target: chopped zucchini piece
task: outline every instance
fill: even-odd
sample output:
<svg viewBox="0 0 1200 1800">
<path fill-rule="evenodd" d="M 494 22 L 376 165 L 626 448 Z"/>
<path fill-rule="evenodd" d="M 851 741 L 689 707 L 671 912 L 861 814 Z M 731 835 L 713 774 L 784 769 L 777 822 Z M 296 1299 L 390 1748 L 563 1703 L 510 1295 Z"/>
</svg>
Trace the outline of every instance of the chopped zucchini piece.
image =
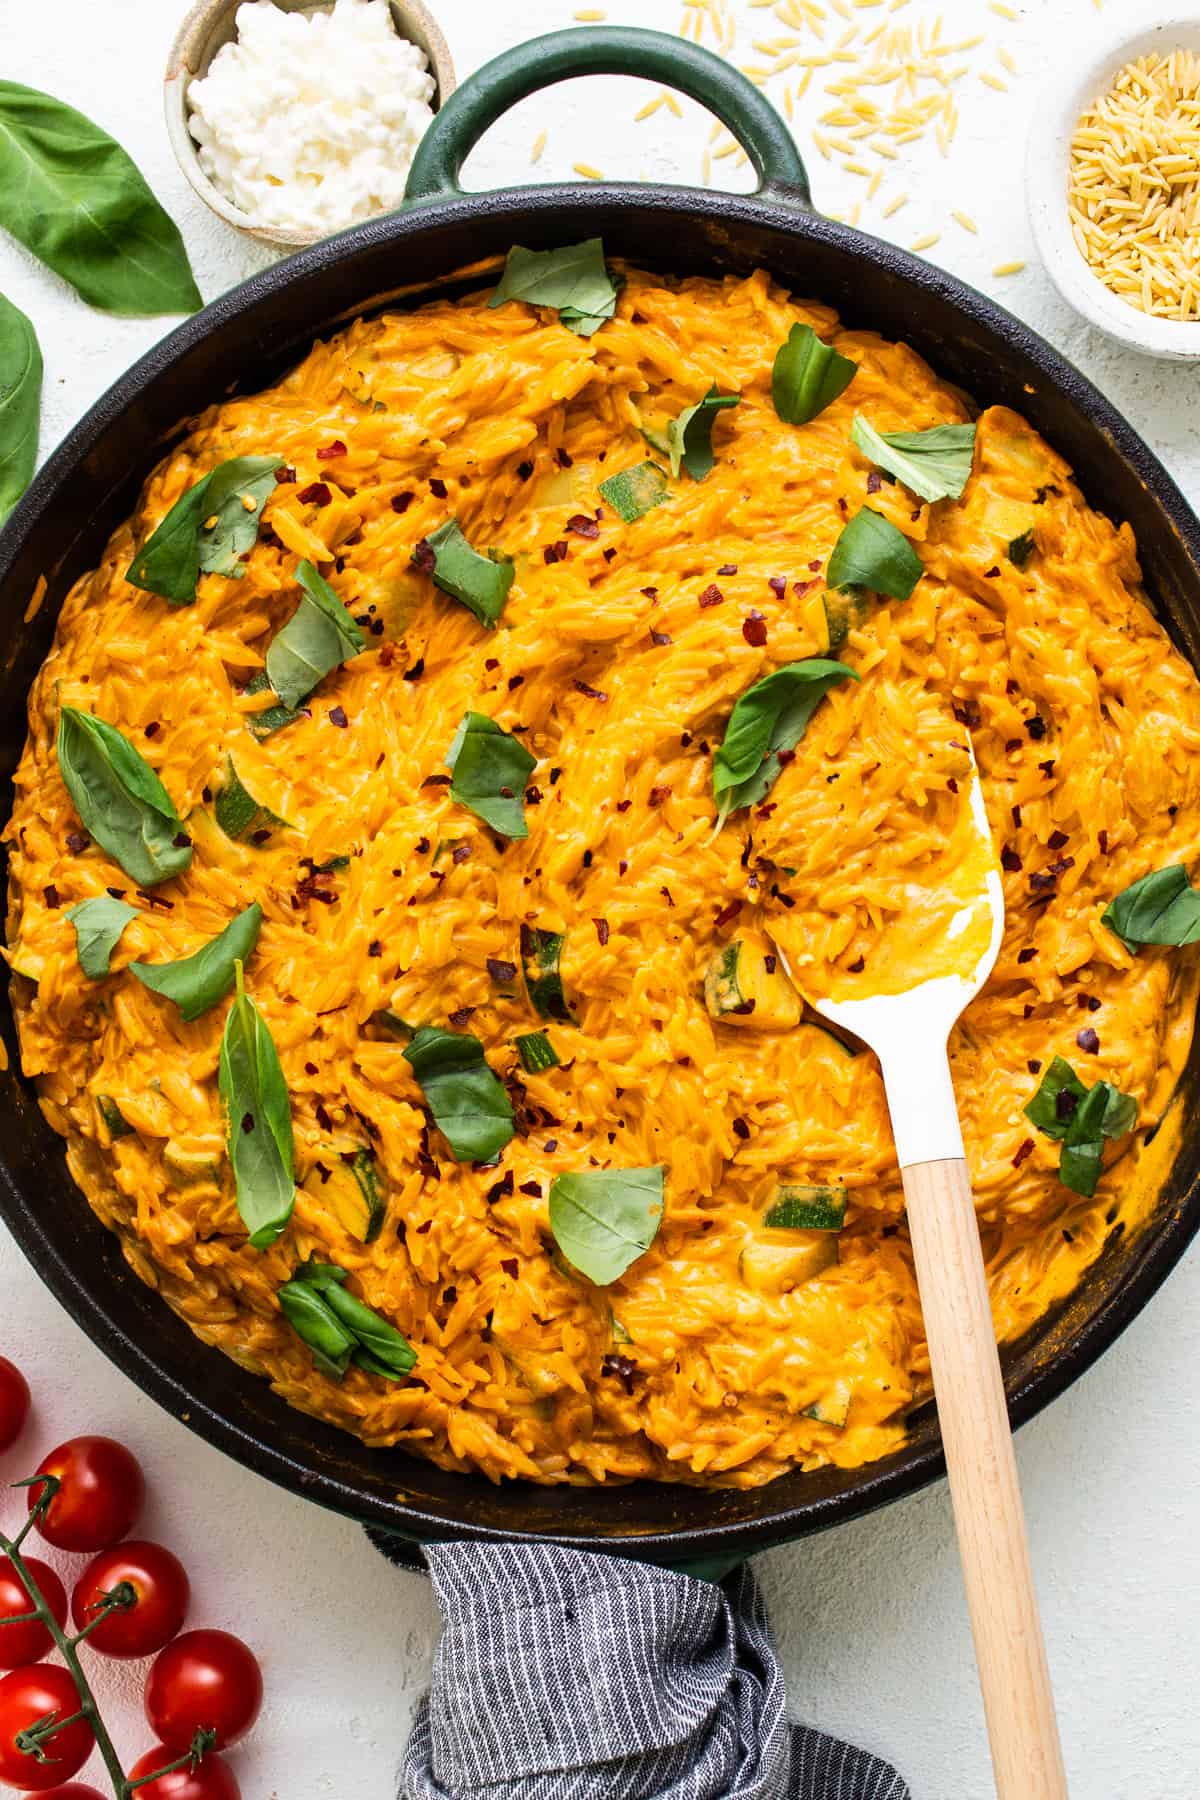
<svg viewBox="0 0 1200 1800">
<path fill-rule="evenodd" d="M 704 992 L 706 1007 L 713 1019 L 755 1030 L 790 1030 L 801 1022 L 804 1005 L 781 965 L 781 961 L 762 934 L 754 933 L 737 937 L 718 949 L 705 973 Z"/>
<path fill-rule="evenodd" d="M 371 1022 L 385 1029 L 392 1035 L 406 1041 L 415 1035 L 418 1028 L 407 1021 L 390 1008 L 384 1008 L 371 1015 Z"/>
<path fill-rule="evenodd" d="M 374 1156 L 369 1149 L 363 1148 L 352 1155 L 332 1151 L 325 1154 L 304 1183 L 306 1190 L 327 1204 L 347 1231 L 364 1244 L 369 1244 L 376 1238 L 383 1225 L 387 1205 Z"/>
<path fill-rule="evenodd" d="M 804 1416 L 837 1429 L 844 1429 L 847 1423 L 852 1396 L 850 1384 L 843 1380 L 834 1384 L 819 1400 L 804 1410 Z"/>
<path fill-rule="evenodd" d="M 559 1059 L 547 1035 L 541 1031 L 518 1035 L 514 1041 L 523 1069 L 529 1073 L 543 1072 L 559 1065 Z"/>
<path fill-rule="evenodd" d="M 833 1025 L 813 1009 L 806 1004 L 802 1023 L 807 1026 L 811 1026 L 833 1041 L 848 1058 L 858 1057 L 864 1047 L 860 1041 L 841 1027 Z"/>
<path fill-rule="evenodd" d="M 123 1116 L 115 1100 L 110 1095 L 100 1094 L 95 1097 L 97 1110 L 104 1125 L 113 1141 L 132 1134 L 134 1129 Z"/>
<path fill-rule="evenodd" d="M 779 1295 L 789 1292 L 839 1263 L 838 1240 L 835 1233 L 822 1231 L 807 1234 L 803 1242 L 757 1238 L 746 1244 L 739 1259 L 739 1272 L 746 1285 L 758 1293 Z"/>
<path fill-rule="evenodd" d="M 261 741 L 283 728 L 306 716 L 304 712 L 279 702 L 261 711 L 243 714 L 243 722 L 252 736 Z M 264 669 L 259 669 L 250 679 L 242 692 L 248 697 L 272 690 L 270 681 Z"/>
<path fill-rule="evenodd" d="M 764 1225 L 776 1229 L 818 1231 L 839 1231 L 844 1223 L 848 1193 L 844 1186 L 817 1186 L 797 1184 L 779 1184 L 776 1193 L 776 1199 L 764 1215 Z"/>
<path fill-rule="evenodd" d="M 239 776 L 232 758 L 227 759 L 226 782 L 216 798 L 216 819 L 222 830 L 229 839 L 260 842 L 276 828 L 286 828 L 288 822 L 255 799 L 246 789 Z"/>
<path fill-rule="evenodd" d="M 611 1339 L 614 1344 L 630 1344 L 634 1341 L 631 1335 L 616 1314 L 610 1310 L 610 1327 Z"/>
<path fill-rule="evenodd" d="M 560 970 L 560 961 L 566 935 L 522 924 L 520 932 L 520 943 L 522 967 L 530 1004 L 542 1018 L 571 1022 L 571 1016 L 567 1008 Z"/>
<path fill-rule="evenodd" d="M 220 1186 L 223 1154 L 223 1144 L 220 1138 L 210 1134 L 168 1139 L 165 1145 L 163 1155 L 164 1166 L 173 1185 L 182 1188 L 202 1186 Z"/>
</svg>

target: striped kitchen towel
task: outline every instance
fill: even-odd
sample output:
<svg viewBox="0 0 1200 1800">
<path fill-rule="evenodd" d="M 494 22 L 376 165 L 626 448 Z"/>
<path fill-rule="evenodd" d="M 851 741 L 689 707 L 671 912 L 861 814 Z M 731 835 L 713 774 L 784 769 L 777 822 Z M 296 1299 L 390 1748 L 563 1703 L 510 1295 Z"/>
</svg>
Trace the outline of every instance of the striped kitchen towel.
<svg viewBox="0 0 1200 1800">
<path fill-rule="evenodd" d="M 893 1769 L 869 1754 L 786 1719 L 783 1678 L 756 1582 L 746 1564 L 719 1585 L 644 1563 L 543 1545 L 502 1546 L 459 1543 L 426 1546 L 425 1554 L 444 1619 L 429 1695 L 421 1702 L 402 1764 L 399 1800 L 911 1800 L 909 1788 Z"/>
</svg>

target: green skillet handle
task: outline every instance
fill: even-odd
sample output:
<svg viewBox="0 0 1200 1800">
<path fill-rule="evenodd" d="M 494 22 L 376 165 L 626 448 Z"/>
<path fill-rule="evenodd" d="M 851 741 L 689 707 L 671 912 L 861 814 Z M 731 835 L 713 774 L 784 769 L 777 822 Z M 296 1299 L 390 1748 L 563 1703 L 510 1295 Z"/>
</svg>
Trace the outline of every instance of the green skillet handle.
<svg viewBox="0 0 1200 1800">
<path fill-rule="evenodd" d="M 468 79 L 437 114 L 417 151 L 407 183 L 406 202 L 424 202 L 461 195 L 459 179 L 464 160 L 488 128 L 520 100 L 559 82 L 586 74 L 622 74 L 648 78 L 692 97 L 718 117 L 744 148 L 756 169 L 759 195 L 807 208 L 812 204 L 806 171 L 790 131 L 773 106 L 747 78 L 709 50 L 661 32 L 617 26 L 570 29 L 536 38 L 499 55 Z"/>
</svg>

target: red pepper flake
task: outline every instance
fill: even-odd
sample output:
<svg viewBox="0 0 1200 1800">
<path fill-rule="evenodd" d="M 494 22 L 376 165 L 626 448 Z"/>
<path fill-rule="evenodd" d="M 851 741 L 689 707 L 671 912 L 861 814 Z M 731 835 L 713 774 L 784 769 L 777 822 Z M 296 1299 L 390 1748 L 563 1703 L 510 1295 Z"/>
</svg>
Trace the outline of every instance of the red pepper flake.
<svg viewBox="0 0 1200 1800">
<path fill-rule="evenodd" d="M 1013 1168 L 1019 1168 L 1033 1152 L 1035 1146 L 1033 1138 L 1026 1138 L 1022 1142 L 1012 1159 Z"/>
<path fill-rule="evenodd" d="M 390 668 L 395 661 L 395 646 L 389 642 L 381 646 L 379 655 L 381 667 Z"/>
<path fill-rule="evenodd" d="M 763 614 L 756 609 L 752 609 L 741 625 L 742 634 L 747 644 L 753 647 L 764 647 L 767 642 L 767 628 Z"/>
<path fill-rule="evenodd" d="M 1023 1008 L 1022 1015 L 1023 1019 L 1027 1020 L 1033 1016 L 1035 1009 L 1032 1004 L 1026 1003 Z"/>
<path fill-rule="evenodd" d="M 534 471 L 534 465 L 532 461 L 524 460 L 517 466 L 516 473 L 518 478 L 523 482 L 528 480 L 532 475 Z"/>
<path fill-rule="evenodd" d="M 877 470 L 872 470 L 868 473 L 866 485 L 866 490 L 868 494 L 874 494 L 880 491 L 882 484 L 882 478 L 880 474 Z"/>
<path fill-rule="evenodd" d="M 1008 872 L 1021 872 L 1023 865 L 1022 860 L 1019 854 L 1008 845 L 1002 849 L 1000 861 L 1003 869 Z"/>
<path fill-rule="evenodd" d="M 660 888 L 660 892 L 666 899 L 669 907 L 674 908 L 675 904 L 672 896 L 668 887 L 664 885 Z"/>
<path fill-rule="evenodd" d="M 1010 739 L 1005 742 L 1004 748 L 1006 753 L 1013 753 L 1019 750 L 1023 747 L 1023 740 L 1019 739 Z"/>
<path fill-rule="evenodd" d="M 609 699 L 607 693 L 592 686 L 576 678 L 573 683 L 575 690 L 587 697 L 604 703 Z"/>
<path fill-rule="evenodd" d="M 811 591 L 815 588 L 820 585 L 819 580 L 815 580 L 804 582 L 797 581 L 793 583 L 793 592 L 796 598 L 802 599 Z"/>
<path fill-rule="evenodd" d="M 587 515 L 578 513 L 568 518 L 566 522 L 566 529 L 585 539 L 596 539 L 599 534 L 599 524 L 595 519 Z"/>
<path fill-rule="evenodd" d="M 953 715 L 956 720 L 973 730 L 979 728 L 982 723 L 982 715 L 978 700 L 973 697 L 969 697 L 963 701 L 955 703 L 953 707 Z"/>
<path fill-rule="evenodd" d="M 419 657 L 416 662 L 405 671 L 402 676 L 403 680 L 410 683 L 418 681 L 424 673 L 425 668 L 424 657 Z"/>
<path fill-rule="evenodd" d="M 452 853 L 452 862 L 456 865 L 462 864 L 471 857 L 471 849 L 470 845 L 465 843 L 456 845 Z"/>
<path fill-rule="evenodd" d="M 316 1119 L 322 1130 L 330 1131 L 334 1129 L 332 1121 L 323 1103 L 318 1101 L 315 1110 Z"/>
<path fill-rule="evenodd" d="M 999 577 L 1000 573 L 1000 567 L 995 565 L 984 572 L 984 577 L 988 579 L 994 579 Z"/>
<path fill-rule="evenodd" d="M 544 547 L 543 552 L 543 557 L 545 565 L 552 565 L 558 562 L 565 561 L 569 555 L 569 547 L 566 540 L 558 540 L 553 543 Z"/>
<path fill-rule="evenodd" d="M 657 647 L 665 647 L 671 645 L 672 639 L 669 634 L 652 629 L 649 634 L 652 644 Z"/>
<path fill-rule="evenodd" d="M 310 1076 L 316 1076 L 319 1072 L 318 1065 L 310 1061 L 306 1061 L 304 1065 L 305 1072 Z"/>
<path fill-rule="evenodd" d="M 814 559 L 809 562 L 808 567 L 810 572 L 819 572 L 822 568 L 822 563 L 820 559 Z"/>
<path fill-rule="evenodd" d="M 392 496 L 390 501 L 391 509 L 398 514 L 402 514 L 407 511 L 416 495 L 411 491 L 403 491 Z"/>
<path fill-rule="evenodd" d="M 1098 1054 L 1100 1047 L 1100 1040 L 1097 1033 L 1093 1027 L 1088 1026 L 1081 1029 L 1076 1035 L 1076 1043 L 1081 1050 L 1088 1054 Z"/>
<path fill-rule="evenodd" d="M 1049 779 L 1053 777 L 1055 766 L 1055 762 L 1052 758 L 1038 764 L 1039 771 Z"/>
<path fill-rule="evenodd" d="M 734 1134 L 742 1141 L 748 1140 L 750 1136 L 750 1129 L 746 1120 L 740 1116 L 733 1119 L 731 1123 Z"/>
<path fill-rule="evenodd" d="M 529 805 L 537 805 L 541 803 L 543 796 L 541 790 L 535 785 L 531 785 L 525 791 L 525 802 Z"/>
<path fill-rule="evenodd" d="M 778 960 L 775 954 L 766 954 L 764 957 L 764 967 L 767 974 L 770 975 L 775 973 Z"/>
<path fill-rule="evenodd" d="M 339 705 L 329 709 L 328 716 L 331 723 L 339 728 L 348 728 L 349 721 L 344 709 Z"/>
<path fill-rule="evenodd" d="M 608 944 L 610 935 L 610 926 L 605 918 L 593 918 L 593 924 L 596 930 L 598 942 L 602 948 Z"/>
<path fill-rule="evenodd" d="M 1005 690 L 1006 695 L 1011 696 L 1019 692 L 1020 690 L 1018 681 L 1014 678 L 1010 678 L 1006 681 Z"/>
<path fill-rule="evenodd" d="M 787 581 L 785 576 L 780 575 L 767 578 L 767 584 L 776 597 L 782 599 L 786 596 Z"/>
<path fill-rule="evenodd" d="M 1106 830 L 1100 829 L 1097 836 L 1098 847 L 1102 855 L 1108 855 L 1108 835 Z"/>
<path fill-rule="evenodd" d="M 190 847 L 192 842 L 191 838 L 186 832 L 181 830 L 172 837 L 172 846 L 181 849 Z"/>
<path fill-rule="evenodd" d="M 1021 823 L 1021 809 L 1019 805 L 1014 805 L 1011 809 L 1011 815 L 1013 826 L 1020 829 Z"/>
<path fill-rule="evenodd" d="M 780 769 L 784 769 L 796 760 L 796 754 L 795 750 L 789 749 L 779 749 L 776 753 L 776 759 L 779 765 Z"/>
<path fill-rule="evenodd" d="M 66 836 L 66 846 L 72 854 L 80 854 L 86 850 L 91 840 L 86 833 L 73 831 Z"/>
<path fill-rule="evenodd" d="M 1063 848 L 1069 841 L 1068 834 L 1056 828 L 1047 841 L 1047 848 L 1053 851 Z"/>
<path fill-rule="evenodd" d="M 865 967 L 865 958 L 860 955 L 858 959 L 853 963 L 847 966 L 850 973 L 858 973 L 863 971 Z"/>
<path fill-rule="evenodd" d="M 724 596 L 720 589 L 715 583 L 711 583 L 699 596 L 699 605 L 702 609 L 715 607 L 723 603 Z"/>
<path fill-rule="evenodd" d="M 627 873 L 629 865 L 627 861 L 623 859 L 618 863 L 618 874 L 623 877 Z"/>
<path fill-rule="evenodd" d="M 378 958 L 382 956 L 383 947 L 381 940 L 372 940 L 368 947 L 368 956 L 372 958 Z"/>
<path fill-rule="evenodd" d="M 330 488 L 326 483 L 315 480 L 298 493 L 296 497 L 300 503 L 324 506 L 329 504 L 332 497 Z"/>
<path fill-rule="evenodd" d="M 1047 723 L 1040 715 L 1036 714 L 1024 722 L 1024 728 L 1030 740 L 1039 741 L 1045 737 L 1047 730 Z"/>
<path fill-rule="evenodd" d="M 437 554 L 426 538 L 422 538 L 415 546 L 411 554 L 411 561 L 421 572 L 432 573 L 436 567 Z"/>
<path fill-rule="evenodd" d="M 1074 866 L 1075 861 L 1074 857 L 1064 857 L 1058 859 L 1048 866 L 1048 873 L 1057 876 L 1064 873 Z"/>
<path fill-rule="evenodd" d="M 1077 996 L 1077 1008 L 1091 1012 L 1098 1011 L 1103 1003 L 1097 996 L 1082 993 Z"/>
<path fill-rule="evenodd" d="M 601 1366 L 601 1376 L 614 1377 L 620 1381 L 627 1394 L 632 1394 L 634 1381 L 639 1378 L 639 1371 L 635 1362 L 629 1357 L 617 1352 L 609 1352 L 604 1356 Z"/>
<path fill-rule="evenodd" d="M 1016 960 L 1018 964 L 1026 964 L 1036 958 L 1038 950 L 1034 947 L 1024 947 L 1018 952 Z"/>
<path fill-rule="evenodd" d="M 492 958 L 488 957 L 486 961 L 487 971 L 492 980 L 498 982 L 507 982 L 515 979 L 517 972 L 516 964 L 510 961 Z"/>
<path fill-rule="evenodd" d="M 347 445 L 342 439 L 335 439 L 328 444 L 317 449 L 316 456 L 318 460 L 330 460 L 347 455 Z"/>
<path fill-rule="evenodd" d="M 777 807 L 778 802 L 772 802 L 761 805 L 757 810 L 756 816 L 763 819 L 769 819 Z"/>
<path fill-rule="evenodd" d="M 556 459 L 559 467 L 565 469 L 573 466 L 573 459 L 566 449 L 560 446 L 555 453 Z"/>
<path fill-rule="evenodd" d="M 123 899 L 127 890 L 123 888 L 110 886 L 105 889 L 109 896 L 115 899 Z"/>
<path fill-rule="evenodd" d="M 518 688 L 523 685 L 525 678 L 523 674 L 516 674 L 508 678 L 507 686 L 509 691 L 514 691 Z"/>
<path fill-rule="evenodd" d="M 741 900 L 735 898 L 726 904 L 718 913 L 714 921 L 714 925 L 717 930 L 723 930 L 738 917 L 742 909 L 743 904 Z"/>
<path fill-rule="evenodd" d="M 738 1016 L 750 1016 L 755 1010 L 757 1002 L 753 999 L 749 999 L 744 1001 L 734 1008 L 730 1009 L 732 1013 Z"/>
<path fill-rule="evenodd" d="M 720 566 L 716 572 L 719 577 L 727 577 L 736 576 L 738 572 L 738 564 L 727 563 Z"/>
<path fill-rule="evenodd" d="M 957 779 L 952 778 L 947 778 L 947 788 L 952 793 L 957 794 L 959 790 Z"/>
<path fill-rule="evenodd" d="M 447 498 L 447 490 L 445 482 L 440 478 L 435 477 L 429 479 L 429 487 L 431 492 L 436 498 L 443 499 Z"/>
<path fill-rule="evenodd" d="M 1039 1073 L 1043 1065 L 1041 1059 L 1029 1059 L 1027 1062 L 1027 1068 L 1030 1073 L 1035 1075 Z"/>
<path fill-rule="evenodd" d="M 632 804 L 631 799 L 625 799 L 616 803 L 616 809 L 617 813 L 622 814 L 629 810 Z"/>
<path fill-rule="evenodd" d="M 603 557 L 606 562 L 611 562 L 617 554 L 616 546 L 609 546 L 604 549 L 602 553 Z"/>
<path fill-rule="evenodd" d="M 47 884 L 43 889 L 43 895 L 46 905 L 51 908 L 58 908 L 61 904 L 61 897 L 55 885 Z"/>
<path fill-rule="evenodd" d="M 502 1178 L 488 1189 L 484 1197 L 487 1204 L 492 1205 L 504 1198 L 511 1196 L 514 1190 L 514 1176 L 510 1168 Z"/>
<path fill-rule="evenodd" d="M 649 791 L 648 800 L 649 807 L 659 808 L 672 793 L 670 786 L 655 786 Z"/>
<path fill-rule="evenodd" d="M 1054 888 L 1056 881 L 1056 877 L 1054 873 L 1048 870 L 1043 872 L 1034 872 L 1028 878 L 1029 888 L 1035 893 L 1045 893 Z"/>
<path fill-rule="evenodd" d="M 464 1027 L 476 1009 L 468 1004 L 453 1011 L 448 1017 L 448 1023 L 457 1028 Z"/>
<path fill-rule="evenodd" d="M 657 599 L 658 591 L 657 586 L 645 586 L 640 591 L 643 596 L 653 600 Z"/>
</svg>

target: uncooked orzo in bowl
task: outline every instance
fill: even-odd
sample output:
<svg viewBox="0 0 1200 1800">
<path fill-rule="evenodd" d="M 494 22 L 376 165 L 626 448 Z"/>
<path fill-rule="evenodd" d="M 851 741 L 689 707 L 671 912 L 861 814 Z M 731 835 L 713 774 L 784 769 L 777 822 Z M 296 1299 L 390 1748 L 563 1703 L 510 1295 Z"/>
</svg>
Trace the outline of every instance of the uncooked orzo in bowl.
<svg viewBox="0 0 1200 1800">
<path fill-rule="evenodd" d="M 896 1448 L 929 1373 L 888 1117 L 874 1058 L 815 1022 L 772 949 L 777 928 L 821 965 L 855 969 L 952 828 L 973 742 L 1005 879 L 1007 929 L 995 973 L 952 1037 L 952 1061 L 1001 1337 L 1014 1338 L 1071 1290 L 1153 1171 L 1150 1145 L 1189 1047 L 1196 994 L 1188 865 L 1200 851 L 1200 686 L 1146 605 L 1132 535 L 1089 509 L 1063 461 L 1012 411 L 973 407 L 914 354 L 754 276 L 674 280 L 627 268 L 617 290 L 596 245 L 510 256 L 502 287 L 354 323 L 267 392 L 215 403 L 159 465 L 95 571 L 74 586 L 34 690 L 11 827 L 9 949 L 23 1060 L 80 1186 L 139 1272 L 204 1340 L 263 1373 L 290 1402 L 378 1445 L 402 1444 L 445 1467 L 554 1483 L 642 1477 L 755 1486 L 792 1467 L 857 1466 Z"/>
</svg>

